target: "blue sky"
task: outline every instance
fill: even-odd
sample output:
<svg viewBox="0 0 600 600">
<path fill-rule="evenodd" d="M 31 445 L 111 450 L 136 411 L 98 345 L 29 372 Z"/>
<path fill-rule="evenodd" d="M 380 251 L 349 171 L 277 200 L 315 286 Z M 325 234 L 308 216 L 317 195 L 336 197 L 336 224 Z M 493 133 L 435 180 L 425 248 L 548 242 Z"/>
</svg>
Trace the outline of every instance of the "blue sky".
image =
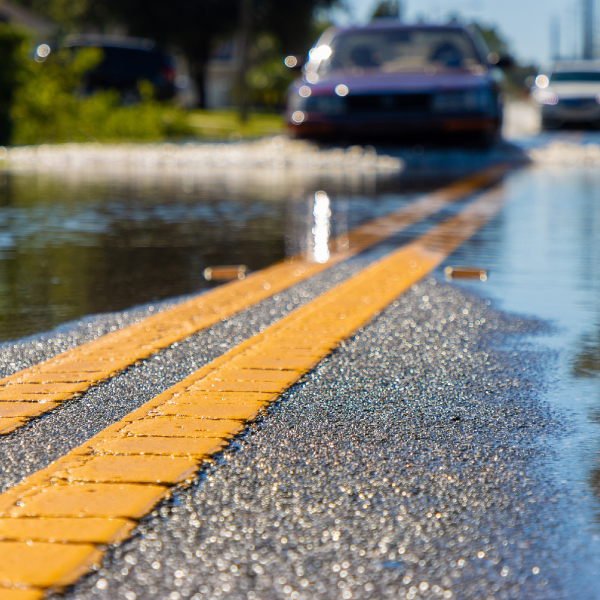
<svg viewBox="0 0 600 600">
<path fill-rule="evenodd" d="M 468 20 L 474 20 L 489 25 L 495 25 L 513 50 L 515 57 L 521 61 L 547 65 L 551 58 L 550 37 L 550 25 L 553 18 L 560 19 L 561 41 L 561 52 L 572 57 L 574 48 L 581 52 L 581 0 L 405 0 L 406 20 L 410 22 L 422 15 L 427 21 L 442 22 L 452 13 L 458 13 Z M 350 16 L 340 13 L 336 13 L 336 21 L 341 24 L 366 22 L 378 0 L 346 0 L 351 12 Z M 600 12 L 600 1 L 596 12 Z"/>
</svg>

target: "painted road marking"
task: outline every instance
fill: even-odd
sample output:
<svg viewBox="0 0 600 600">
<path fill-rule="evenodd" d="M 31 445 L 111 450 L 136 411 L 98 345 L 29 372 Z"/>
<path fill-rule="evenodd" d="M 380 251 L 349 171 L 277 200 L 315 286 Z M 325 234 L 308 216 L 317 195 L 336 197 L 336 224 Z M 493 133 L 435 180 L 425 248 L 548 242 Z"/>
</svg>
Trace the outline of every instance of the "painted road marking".
<svg viewBox="0 0 600 600">
<path fill-rule="evenodd" d="M 313 263 L 299 257 L 287 262 L 281 262 L 240 280 L 227 284 L 195 297 L 173 308 L 147 318 L 142 321 L 60 354 L 41 364 L 0 379 L 0 435 L 8 434 L 32 419 L 83 393 L 98 383 L 106 380 L 138 361 L 145 358 L 262 300 L 359 253 L 447 206 L 497 181 L 509 169 L 509 165 L 497 165 L 420 198 L 399 210 L 357 228 L 349 234 L 348 250 L 335 252 L 335 242 L 331 242 L 331 259 L 325 264 Z M 241 391 L 243 385 L 238 385 L 230 391 Z"/>
<path fill-rule="evenodd" d="M 69 585 L 98 560 L 104 544 L 127 538 L 135 521 L 147 513 L 177 485 L 191 477 L 202 461 L 225 445 L 259 409 L 274 400 L 346 338 L 377 315 L 409 287 L 432 270 L 499 211 L 503 203 L 503 192 L 496 190 L 483 194 L 456 215 L 285 317 L 261 333 L 245 341 L 59 459 L 0 496 L 0 589 L 20 588 L 43 592 Z M 32 569 L 31 564 L 43 564 L 43 569 Z"/>
<path fill-rule="evenodd" d="M 0 600 L 38 600 L 44 597 L 44 592 L 37 590 L 30 590 L 8 589 L 0 589 Z"/>
</svg>

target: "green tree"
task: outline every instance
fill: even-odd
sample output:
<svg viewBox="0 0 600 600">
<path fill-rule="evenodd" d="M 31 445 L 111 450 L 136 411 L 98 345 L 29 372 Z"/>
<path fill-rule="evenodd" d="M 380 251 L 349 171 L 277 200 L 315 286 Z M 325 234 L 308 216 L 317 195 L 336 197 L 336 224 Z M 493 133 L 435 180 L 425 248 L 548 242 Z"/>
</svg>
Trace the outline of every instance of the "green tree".
<svg viewBox="0 0 600 600">
<path fill-rule="evenodd" d="M 505 70 L 506 79 L 505 86 L 505 92 L 512 96 L 519 95 L 527 96 L 529 92 L 526 82 L 527 77 L 537 74 L 538 66 L 531 64 L 516 64 Z M 477 24 L 475 25 L 481 34 L 491 52 L 498 54 L 500 57 L 505 56 L 513 56 L 509 44 L 496 27 L 488 27 Z"/>
<path fill-rule="evenodd" d="M 476 23 L 477 30 L 478 29 L 491 52 L 494 52 L 501 56 L 506 55 L 509 51 L 509 46 L 506 41 L 494 26 L 490 27 L 486 27 Z"/>
<path fill-rule="evenodd" d="M 287 54 L 299 54 L 308 49 L 315 40 L 314 36 L 316 28 L 320 28 L 319 20 L 330 8 L 345 6 L 345 0 L 285 0 L 254 0 L 254 16 L 255 30 L 270 33 L 277 39 L 283 51 Z"/>
<path fill-rule="evenodd" d="M 86 0 L 90 2 L 89 13 L 98 15 L 104 11 L 104 15 L 100 20 L 107 22 L 112 19 L 125 25 L 130 34 L 154 38 L 158 43 L 180 48 L 188 60 L 199 92 L 202 106 L 204 106 L 206 70 L 211 51 L 219 41 L 233 38 L 239 28 L 241 0 L 172 0 L 168 2 L 161 0 Z M 269 33 L 274 36 L 284 53 L 295 53 L 305 48 L 315 13 L 341 3 L 341 0 L 254 0 L 252 4 L 252 35 L 259 33 Z"/>
<path fill-rule="evenodd" d="M 162 45 L 180 49 L 187 59 L 200 96 L 201 106 L 205 104 L 205 87 L 207 63 L 216 44 L 237 36 L 240 23 L 240 8 L 243 0 L 130 0 L 16 0 L 21 4 L 60 24 L 64 33 L 87 30 L 91 25 L 96 29 L 112 30 L 116 27 L 126 30 L 130 35 L 153 38 Z M 299 54 L 308 49 L 313 40 L 315 15 L 321 15 L 333 6 L 342 6 L 346 0 L 250 0 L 252 6 L 251 27 L 251 38 L 255 39 L 265 34 L 272 35 L 283 54 Z"/>
<path fill-rule="evenodd" d="M 377 5 L 374 10 L 372 14 L 372 19 L 381 18 L 395 18 L 399 19 L 401 16 L 401 5 L 400 0 L 381 0 Z"/>
<path fill-rule="evenodd" d="M 64 32 L 69 32 L 78 31 L 84 22 L 92 18 L 90 0 L 11 0 L 15 3 L 17 3 L 50 20 L 60 25 Z"/>
<path fill-rule="evenodd" d="M 88 96 L 78 93 L 83 74 L 91 69 L 101 60 L 102 52 L 95 48 L 82 49 L 75 53 L 63 48 L 53 53 L 42 63 L 28 61 L 25 73 L 14 90 L 10 110 L 11 127 L 10 143 L 18 145 L 54 142 L 118 141 L 123 140 L 144 141 L 192 135 L 193 131 L 187 123 L 187 115 L 175 106 L 162 104 L 153 99 L 153 91 L 149 82 L 140 82 L 141 103 L 124 107 L 120 102 L 119 94 L 116 90 L 100 91 Z"/>
<path fill-rule="evenodd" d="M 237 27 L 238 15 L 238 2 L 234 0 L 172 0 L 168 2 L 161 0 L 91 0 L 90 11 L 105 12 L 104 22 L 112 20 L 124 24 L 130 34 L 145 37 L 151 37 L 161 44 L 180 48 L 188 60 L 194 78 L 199 91 L 202 104 L 204 104 L 205 92 L 206 67 L 214 43 L 221 38 L 232 35 Z"/>
</svg>

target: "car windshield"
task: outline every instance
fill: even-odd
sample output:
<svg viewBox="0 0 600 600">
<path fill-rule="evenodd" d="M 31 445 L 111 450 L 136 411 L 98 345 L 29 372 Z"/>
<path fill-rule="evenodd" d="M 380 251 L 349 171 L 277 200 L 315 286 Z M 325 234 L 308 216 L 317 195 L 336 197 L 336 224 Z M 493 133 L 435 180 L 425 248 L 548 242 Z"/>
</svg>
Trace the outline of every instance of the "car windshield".
<svg viewBox="0 0 600 600">
<path fill-rule="evenodd" d="M 340 70 L 352 70 L 370 69 L 384 72 L 407 72 L 422 71 L 432 67 L 444 69 L 451 68 L 468 68 L 481 62 L 473 43 L 465 31 L 448 29 L 406 28 L 407 29 L 358 31 L 339 34 L 333 40 L 331 46 L 331 54 L 328 60 L 321 62 L 320 72 L 325 73 Z"/>
<path fill-rule="evenodd" d="M 563 72 L 556 72 L 551 75 L 550 82 L 600 82 L 600 71 L 596 72 L 592 71 L 574 72 L 576 71 L 568 71 Z"/>
</svg>

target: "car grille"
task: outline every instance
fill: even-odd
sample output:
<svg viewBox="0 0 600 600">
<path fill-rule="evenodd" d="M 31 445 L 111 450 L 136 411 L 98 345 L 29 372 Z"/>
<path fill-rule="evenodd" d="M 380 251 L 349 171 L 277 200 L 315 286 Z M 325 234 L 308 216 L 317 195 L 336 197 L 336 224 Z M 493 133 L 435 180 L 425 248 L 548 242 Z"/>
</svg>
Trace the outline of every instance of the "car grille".
<svg viewBox="0 0 600 600">
<path fill-rule="evenodd" d="M 406 94 L 378 94 L 350 95 L 346 97 L 347 109 L 351 112 L 359 113 L 362 112 L 387 112 L 410 111 L 425 111 L 431 108 L 432 95 L 425 93 Z"/>
</svg>

